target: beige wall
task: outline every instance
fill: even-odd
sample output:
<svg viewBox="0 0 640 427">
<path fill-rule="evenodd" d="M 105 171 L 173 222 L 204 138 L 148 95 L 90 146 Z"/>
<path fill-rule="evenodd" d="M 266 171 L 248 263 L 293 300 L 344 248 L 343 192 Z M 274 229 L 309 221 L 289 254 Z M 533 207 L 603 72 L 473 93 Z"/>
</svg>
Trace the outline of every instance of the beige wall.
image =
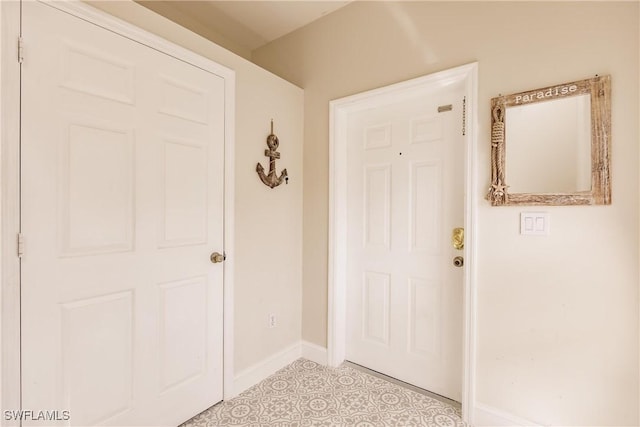
<svg viewBox="0 0 640 427">
<path fill-rule="evenodd" d="M 199 7 L 206 8 L 207 4 L 204 2 L 192 1 L 188 8 L 180 7 L 176 7 L 181 1 L 136 0 L 135 0 L 133 1 L 163 16 L 168 17 L 173 21 L 220 46 L 245 58 L 250 60 L 251 54 L 250 50 L 242 46 L 230 39 L 222 35 L 216 26 L 222 18 L 223 23 L 227 30 L 235 24 L 227 17 L 221 18 L 217 16 L 213 16 L 209 15 L 210 11 L 208 10 L 203 14 Z M 215 19 L 215 23 L 206 24 L 207 18 Z"/>
<path fill-rule="evenodd" d="M 230 52 L 131 1 L 107 2 L 89 2 L 110 13 L 236 71 L 235 224 L 235 372 L 239 372 L 298 342 L 301 334 L 301 312 L 302 174 L 303 91 Z M 260 162 L 268 168 L 268 158 L 263 157 L 271 118 L 275 120 L 275 132 L 280 139 L 278 171 L 286 166 L 290 177 L 289 184 L 272 190 L 261 183 L 255 171 L 256 163 Z M 277 314 L 278 326 L 272 329 L 267 328 L 268 313 Z"/>
<path fill-rule="evenodd" d="M 252 60 L 305 89 L 304 160 L 303 339 L 325 346 L 327 334 L 328 114 L 329 100 L 478 60 L 479 64 L 479 119 L 478 188 L 470 189 L 478 194 L 478 315 L 477 402 L 545 425 L 638 425 L 638 71 L 638 3 L 592 2 L 356 2 L 254 52 Z M 596 207 L 492 208 L 483 198 L 489 183 L 489 100 L 495 96 L 589 77 L 598 74 L 612 74 L 613 166 L 613 205 Z M 551 235 L 545 239 L 519 236 L 519 212 L 544 210 L 551 214 Z"/>
</svg>

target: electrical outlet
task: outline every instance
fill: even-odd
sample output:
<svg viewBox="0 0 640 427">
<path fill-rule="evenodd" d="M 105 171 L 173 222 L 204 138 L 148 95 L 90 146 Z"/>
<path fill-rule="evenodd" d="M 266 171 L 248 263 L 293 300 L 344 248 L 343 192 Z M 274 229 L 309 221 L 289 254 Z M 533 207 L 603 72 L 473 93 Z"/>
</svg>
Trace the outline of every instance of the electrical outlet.
<svg viewBox="0 0 640 427">
<path fill-rule="evenodd" d="M 277 320 L 276 315 L 272 313 L 273 314 L 269 314 L 268 319 L 268 327 L 271 328 L 275 328 L 277 325 Z"/>
</svg>

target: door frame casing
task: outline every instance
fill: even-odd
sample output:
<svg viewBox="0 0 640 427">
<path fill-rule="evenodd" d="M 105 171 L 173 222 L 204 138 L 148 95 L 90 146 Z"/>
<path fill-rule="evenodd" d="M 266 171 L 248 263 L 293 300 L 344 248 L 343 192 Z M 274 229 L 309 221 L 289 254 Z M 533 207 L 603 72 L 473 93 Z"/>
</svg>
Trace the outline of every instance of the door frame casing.
<svg viewBox="0 0 640 427">
<path fill-rule="evenodd" d="M 20 68 L 18 61 L 18 38 L 21 34 L 21 14 L 19 1 L 2 1 L 0 5 L 0 100 L 0 260 L 1 294 L 0 317 L 0 406 L 3 410 L 20 409 L 21 403 L 20 370 L 20 261 L 17 255 L 17 236 L 20 231 Z M 234 397 L 234 343 L 233 338 L 234 296 L 234 210 L 235 72 L 229 68 L 90 6 L 77 0 L 55 2 L 38 1 L 124 37 L 223 78 L 225 95 L 224 140 L 224 228 L 223 245 L 227 258 L 224 264 L 223 305 L 223 395 L 224 400 Z M 20 425 L 6 420 L 2 415 L 0 425 Z M 28 40 L 25 40 L 25 61 L 28 61 Z M 25 246 L 28 257 L 28 235 Z"/>
<path fill-rule="evenodd" d="M 475 399 L 476 321 L 476 249 L 477 173 L 476 169 L 477 135 L 477 84 L 478 64 L 475 62 L 447 70 L 339 99 L 330 102 L 329 186 L 329 251 L 328 274 L 328 364 L 337 368 L 346 358 L 346 317 L 347 257 L 347 130 L 348 118 L 351 113 L 384 105 L 404 99 L 415 98 L 416 94 L 463 81 L 466 104 L 464 143 L 465 197 L 464 208 L 465 243 L 464 252 L 465 264 L 463 292 L 463 356 L 462 411 L 465 422 L 472 424 Z"/>
<path fill-rule="evenodd" d="M 20 263 L 17 254 L 17 235 L 20 230 L 20 195 L 19 190 L 20 168 L 20 68 L 18 61 L 18 38 L 20 34 L 20 2 L 0 2 L 0 183 L 0 356 L 0 404 L 2 409 L 20 408 L 20 372 L 21 368 L 20 353 Z M 0 422 L 1 426 L 17 426 L 21 424 L 16 421 L 6 421 L 2 415 Z"/>
</svg>

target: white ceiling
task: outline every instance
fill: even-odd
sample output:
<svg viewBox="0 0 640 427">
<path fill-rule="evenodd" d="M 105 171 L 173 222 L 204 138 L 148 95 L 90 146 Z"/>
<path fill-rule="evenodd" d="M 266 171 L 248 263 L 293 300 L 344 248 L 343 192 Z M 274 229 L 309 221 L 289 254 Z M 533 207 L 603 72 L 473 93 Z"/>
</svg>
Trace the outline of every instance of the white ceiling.
<svg viewBox="0 0 640 427">
<path fill-rule="evenodd" d="M 242 50 L 244 55 L 280 37 L 306 25 L 327 14 L 347 5 L 350 1 L 344 0 L 338 1 L 334 0 L 314 1 L 300 0 L 278 1 L 265 0 L 251 1 L 237 0 L 233 1 L 201 0 L 145 1 L 139 0 L 142 5 L 210 39 L 218 39 L 213 41 L 231 50 Z"/>
</svg>

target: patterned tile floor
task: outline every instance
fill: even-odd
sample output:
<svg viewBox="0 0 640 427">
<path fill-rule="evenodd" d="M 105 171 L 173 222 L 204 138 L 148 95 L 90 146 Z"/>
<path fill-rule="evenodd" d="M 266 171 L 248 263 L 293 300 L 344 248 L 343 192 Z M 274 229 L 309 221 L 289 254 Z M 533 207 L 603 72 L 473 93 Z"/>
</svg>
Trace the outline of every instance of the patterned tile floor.
<svg viewBox="0 0 640 427">
<path fill-rule="evenodd" d="M 305 359 L 299 359 L 233 399 L 222 402 L 184 423 L 181 427 L 246 426 L 260 426 L 295 427 L 318 426 L 371 427 L 385 426 L 466 427 L 458 408 L 425 395 L 345 365 L 338 368 L 326 367 Z"/>
</svg>

